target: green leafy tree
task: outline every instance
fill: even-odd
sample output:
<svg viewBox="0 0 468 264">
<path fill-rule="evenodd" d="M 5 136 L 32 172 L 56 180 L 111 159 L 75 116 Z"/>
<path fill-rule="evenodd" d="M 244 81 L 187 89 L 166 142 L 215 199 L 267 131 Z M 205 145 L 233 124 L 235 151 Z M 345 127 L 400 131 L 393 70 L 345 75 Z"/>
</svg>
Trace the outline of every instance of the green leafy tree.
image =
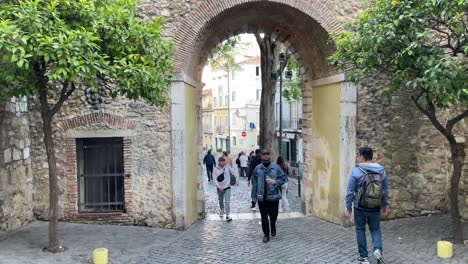
<svg viewBox="0 0 468 264">
<path fill-rule="evenodd" d="M 171 42 L 165 40 L 162 35 L 163 20 L 157 18 L 150 22 L 145 22 L 136 16 L 137 0 L 12 0 L 3 3 L 0 7 L 0 91 L 1 97 L 37 95 L 39 99 L 41 115 L 43 123 L 43 132 L 49 167 L 50 204 L 49 215 L 49 251 L 56 252 L 64 249 L 59 245 L 58 234 L 58 184 L 52 126 L 54 116 L 76 90 L 88 87 L 97 90 L 100 82 L 115 83 L 117 88 L 111 92 L 113 97 L 120 95 L 132 99 L 145 99 L 155 105 L 166 105 L 168 90 L 171 80 L 173 47 Z"/>
<path fill-rule="evenodd" d="M 285 88 L 283 91 L 283 96 L 289 103 L 293 100 L 301 100 L 302 96 L 302 80 L 301 78 L 299 66 L 297 60 L 293 57 L 295 56 L 291 56 L 288 61 L 287 68 L 287 70 L 292 72 L 295 76 L 292 80 L 285 83 Z"/>
<path fill-rule="evenodd" d="M 360 15 L 358 19 L 347 26 L 346 30 L 336 33 L 333 37 L 337 48 L 336 53 L 329 59 L 332 65 L 343 70 L 349 70 L 351 80 L 358 81 L 360 77 L 382 73 L 386 75 L 390 82 L 389 87 L 381 91 L 383 95 L 389 96 L 405 89 L 405 94 L 410 94 L 412 100 L 420 111 L 430 120 L 435 127 L 447 140 L 450 146 L 453 169 L 450 182 L 451 189 L 449 194 L 454 238 L 455 243 L 463 243 L 463 231 L 460 218 L 458 198 L 460 179 L 465 156 L 463 143 L 457 142 L 454 132 L 455 125 L 468 116 L 467 60 L 468 48 L 467 44 L 468 0 L 379 0 Z M 446 115 L 450 116 L 445 120 Z"/>
</svg>

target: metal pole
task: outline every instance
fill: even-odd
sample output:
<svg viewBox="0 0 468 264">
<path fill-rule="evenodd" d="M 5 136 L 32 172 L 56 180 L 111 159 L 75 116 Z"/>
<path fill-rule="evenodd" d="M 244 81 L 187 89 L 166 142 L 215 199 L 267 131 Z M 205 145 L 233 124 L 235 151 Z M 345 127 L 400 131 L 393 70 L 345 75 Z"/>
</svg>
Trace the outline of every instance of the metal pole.
<svg viewBox="0 0 468 264">
<path fill-rule="evenodd" d="M 302 172 L 301 168 L 302 170 L 301 164 L 302 163 L 298 162 L 298 197 L 301 197 L 301 182 Z"/>
<path fill-rule="evenodd" d="M 280 76 L 280 89 L 279 94 L 280 92 L 279 99 L 279 135 L 279 156 L 282 155 L 282 62 L 280 62 L 280 68 L 279 72 Z"/>
<path fill-rule="evenodd" d="M 230 92 L 229 71 L 229 67 L 227 70 L 227 78 L 228 96 L 228 135 L 227 148 L 228 152 L 231 152 L 231 134 L 230 117 Z"/>
</svg>

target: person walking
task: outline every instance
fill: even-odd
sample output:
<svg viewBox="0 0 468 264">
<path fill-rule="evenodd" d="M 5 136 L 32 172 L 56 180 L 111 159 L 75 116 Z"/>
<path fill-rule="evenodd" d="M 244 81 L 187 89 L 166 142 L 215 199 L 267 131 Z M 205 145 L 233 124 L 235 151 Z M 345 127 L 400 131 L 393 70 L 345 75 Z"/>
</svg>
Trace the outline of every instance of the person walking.
<svg viewBox="0 0 468 264">
<path fill-rule="evenodd" d="M 290 205 L 287 197 L 288 189 L 288 174 L 289 169 L 287 165 L 282 156 L 278 156 L 276 163 L 277 163 L 286 175 L 286 182 L 282 185 L 281 186 L 282 197 L 280 201 L 279 208 L 279 212 L 285 212 L 289 211 L 290 207 Z"/>
<path fill-rule="evenodd" d="M 262 164 L 259 164 L 254 170 L 252 178 L 252 189 L 251 196 L 254 202 L 258 201 L 261 215 L 261 221 L 263 233 L 264 233 L 263 242 L 267 243 L 270 239 L 270 233 L 273 238 L 277 233 L 276 226 L 276 222 L 278 215 L 279 200 L 281 199 L 281 187 L 286 181 L 286 175 L 277 164 L 270 162 L 270 151 L 263 150 L 261 156 Z"/>
<path fill-rule="evenodd" d="M 210 151 L 209 149 L 203 160 L 203 164 L 207 165 L 206 166 L 208 180 L 210 183 L 213 179 L 213 169 L 215 165 L 216 167 L 216 162 L 214 157 L 211 153 L 211 149 Z"/>
<path fill-rule="evenodd" d="M 240 164 L 240 176 L 243 177 L 247 177 L 248 163 L 248 159 L 245 152 L 243 150 L 239 158 Z"/>
<path fill-rule="evenodd" d="M 242 177 L 241 170 L 240 162 L 240 158 L 242 154 L 242 152 L 239 152 L 237 159 L 235 161 L 236 165 L 238 169 L 238 174 L 239 172 L 240 177 Z"/>
<path fill-rule="evenodd" d="M 369 227 L 373 245 L 373 254 L 379 263 L 385 263 L 383 257 L 383 250 L 381 230 L 380 227 L 381 215 L 384 216 L 388 215 L 388 181 L 385 169 L 380 165 L 373 162 L 373 150 L 369 147 L 363 147 L 359 149 L 359 158 L 360 162 L 356 167 L 352 169 L 346 193 L 346 202 L 347 216 L 351 219 L 353 215 L 353 206 L 354 208 L 354 220 L 356 228 L 356 235 L 359 255 L 358 262 L 362 264 L 369 264 L 366 236 L 366 223 Z"/>
<path fill-rule="evenodd" d="M 251 158 L 249 166 L 248 175 L 248 185 L 250 188 L 251 184 L 251 181 L 254 169 L 260 164 L 262 163 L 261 156 L 261 149 L 257 149 L 256 148 L 255 153 Z M 252 198 L 250 210 L 251 209 L 253 212 L 255 209 L 256 203 Z"/>
<path fill-rule="evenodd" d="M 233 166 L 232 160 L 229 156 L 228 152 L 227 151 L 223 151 L 223 156 L 225 160 L 226 165 L 232 168 Z"/>
<path fill-rule="evenodd" d="M 227 165 L 224 157 L 220 157 L 218 160 L 218 166 L 214 170 L 215 180 L 215 184 L 217 188 L 218 199 L 220 208 L 219 216 L 222 218 L 226 213 L 226 221 L 229 222 L 233 220 L 230 216 L 230 208 L 231 186 L 231 174 L 236 178 L 235 186 L 238 186 L 239 182 L 239 177 L 235 169 Z"/>
</svg>

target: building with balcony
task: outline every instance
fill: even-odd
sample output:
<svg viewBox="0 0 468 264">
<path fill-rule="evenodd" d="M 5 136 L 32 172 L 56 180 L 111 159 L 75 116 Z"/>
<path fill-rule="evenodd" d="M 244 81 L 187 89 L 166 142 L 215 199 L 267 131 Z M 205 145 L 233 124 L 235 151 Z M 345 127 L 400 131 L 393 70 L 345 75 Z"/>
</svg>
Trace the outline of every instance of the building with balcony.
<svg viewBox="0 0 468 264">
<path fill-rule="evenodd" d="M 214 138 L 213 133 L 214 135 L 213 116 L 213 105 L 212 88 L 207 88 L 202 91 L 202 114 L 203 136 L 203 147 L 205 151 L 209 150 L 214 148 Z"/>
<path fill-rule="evenodd" d="M 282 116 L 281 120 L 282 130 L 282 152 L 281 154 L 285 160 L 289 163 L 291 168 L 297 167 L 297 163 L 303 163 L 303 150 L 302 127 L 302 100 L 293 100 L 289 101 L 282 97 Z M 279 80 L 275 97 L 275 114 L 277 137 L 280 136 L 279 126 L 280 118 L 280 93 Z M 286 84 L 289 80 L 283 77 L 283 91 Z"/>
</svg>

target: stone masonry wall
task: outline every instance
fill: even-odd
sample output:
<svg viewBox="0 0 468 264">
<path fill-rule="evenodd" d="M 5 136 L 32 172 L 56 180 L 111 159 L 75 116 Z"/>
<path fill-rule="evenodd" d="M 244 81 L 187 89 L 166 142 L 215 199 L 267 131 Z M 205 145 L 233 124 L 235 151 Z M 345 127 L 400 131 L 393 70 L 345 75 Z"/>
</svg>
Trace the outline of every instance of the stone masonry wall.
<svg viewBox="0 0 468 264">
<path fill-rule="evenodd" d="M 32 175 L 30 154 L 29 121 L 27 113 L 27 103 L 26 99 L 21 99 L 13 98 L 6 103 L 4 108 L 0 109 L 0 231 L 4 231 L 16 229 L 33 220 L 33 196 Z"/>
<path fill-rule="evenodd" d="M 67 163 L 66 146 L 68 137 L 65 124 L 67 120 L 92 114 L 104 114 L 136 123 L 131 136 L 127 139 L 131 141 L 131 150 L 124 153 L 131 155 L 129 167 L 132 171 L 127 175 L 131 181 L 131 193 L 127 196 L 133 201 L 125 201 L 131 203 L 131 211 L 120 222 L 129 222 L 127 217 L 131 217 L 131 222 L 141 225 L 164 227 L 168 228 L 172 227 L 172 201 L 170 140 L 170 126 L 169 112 L 167 108 L 162 109 L 150 106 L 142 102 L 135 102 L 120 98 L 108 104 L 102 105 L 96 109 L 88 104 L 84 104 L 86 97 L 82 91 L 64 105 L 55 118 L 54 123 L 54 137 L 56 145 L 60 193 L 59 200 L 60 218 L 67 218 L 67 210 L 69 203 L 67 170 L 73 169 L 71 163 Z M 47 219 L 48 197 L 48 176 L 47 163 L 42 137 L 41 121 L 37 110 L 31 113 L 32 122 L 31 126 L 33 169 L 35 174 L 34 183 L 34 192 L 36 196 L 34 204 L 34 211 L 37 218 L 42 219 Z M 122 129 L 107 123 L 101 123 L 93 119 L 96 123 L 81 127 L 74 128 L 74 131 L 103 131 L 112 137 L 112 133 L 118 133 Z M 116 217 L 103 217 L 99 215 L 95 220 L 105 222 L 119 222 Z M 94 220 L 89 218 L 82 220 L 88 222 Z M 79 217 L 73 217 L 73 220 L 79 221 Z"/>
<path fill-rule="evenodd" d="M 391 209 L 389 218 L 414 216 L 445 213 L 449 212 L 448 195 L 450 184 L 449 179 L 452 169 L 450 159 L 450 151 L 446 138 L 441 135 L 424 115 L 417 110 L 412 101 L 405 94 L 396 95 L 391 98 L 384 98 L 378 94 L 375 88 L 384 86 L 385 82 L 373 79 L 364 81 L 358 90 L 358 108 L 357 147 L 368 145 L 374 148 L 377 155 L 383 156 L 381 164 L 385 166 L 389 176 L 390 192 L 390 203 Z M 467 190 L 466 184 L 461 186 L 461 211 L 466 213 L 467 208 L 465 198 Z M 465 167 L 465 177 L 460 181 L 466 183 L 466 174 L 467 168 Z"/>
</svg>

